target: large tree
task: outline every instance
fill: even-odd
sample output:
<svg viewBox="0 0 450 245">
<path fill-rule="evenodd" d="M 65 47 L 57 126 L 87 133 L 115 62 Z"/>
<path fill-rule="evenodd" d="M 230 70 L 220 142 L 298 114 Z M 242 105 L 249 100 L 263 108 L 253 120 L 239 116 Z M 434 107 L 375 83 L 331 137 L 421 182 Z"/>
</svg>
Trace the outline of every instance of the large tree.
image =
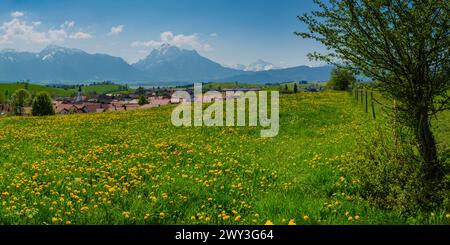
<svg viewBox="0 0 450 245">
<path fill-rule="evenodd" d="M 443 110 L 448 110 L 450 98 L 448 93 L 450 83 L 449 76 L 450 65 L 449 10 L 449 0 L 330 0 L 326 2 L 315 0 L 319 10 L 298 17 L 300 21 L 307 24 L 308 31 L 295 33 L 301 37 L 314 39 L 325 45 L 330 52 L 326 54 L 312 53 L 311 57 L 339 65 L 351 67 L 362 74 L 380 82 L 385 94 L 395 99 L 401 122 L 413 130 L 418 144 L 418 148 L 424 161 L 424 178 L 428 180 L 434 179 L 440 176 L 441 169 L 437 156 L 435 139 L 430 127 L 430 120 L 432 116 Z"/>
<path fill-rule="evenodd" d="M 332 70 L 331 75 L 331 77 L 327 84 L 327 86 L 331 87 L 336 90 L 346 90 L 348 89 L 350 85 L 352 85 L 356 83 L 356 78 L 352 72 L 351 70 L 343 68 L 337 67 L 336 67 Z"/>
<path fill-rule="evenodd" d="M 10 102 L 11 107 L 12 111 L 11 111 L 13 115 L 22 115 L 22 108 L 30 105 L 30 95 L 28 91 L 24 89 L 19 89 L 14 92 L 11 97 Z"/>
<path fill-rule="evenodd" d="M 51 98 L 48 94 L 47 92 L 41 92 L 36 95 L 36 96 L 33 101 L 32 106 L 32 115 L 37 116 L 53 115 L 56 113 L 55 112 Z"/>
</svg>

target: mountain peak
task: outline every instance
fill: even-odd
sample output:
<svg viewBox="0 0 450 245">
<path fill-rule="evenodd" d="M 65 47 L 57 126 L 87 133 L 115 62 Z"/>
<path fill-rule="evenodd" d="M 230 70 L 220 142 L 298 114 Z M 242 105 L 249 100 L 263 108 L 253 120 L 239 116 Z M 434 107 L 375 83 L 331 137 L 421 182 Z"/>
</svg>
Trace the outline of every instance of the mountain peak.
<svg viewBox="0 0 450 245">
<path fill-rule="evenodd" d="M 55 45 L 49 45 L 41 51 L 38 55 L 42 60 L 50 60 L 54 58 L 55 56 L 68 55 L 76 54 L 85 53 L 85 52 L 79 49 L 75 49 L 63 47 Z"/>
<path fill-rule="evenodd" d="M 173 46 L 167 43 L 163 43 L 161 46 L 153 50 L 151 54 L 160 56 L 173 55 L 180 53 L 182 50 L 179 48 L 175 46 Z"/>
<path fill-rule="evenodd" d="M 57 52 L 62 53 L 60 52 L 67 53 L 78 53 L 85 52 L 79 49 L 68 48 L 60 46 L 54 45 L 48 45 L 48 46 L 44 48 L 41 52 L 42 53 L 48 53 L 53 52 L 53 53 Z"/>
<path fill-rule="evenodd" d="M 269 62 L 265 61 L 261 59 L 257 59 L 256 61 L 246 66 L 241 64 L 239 64 L 231 66 L 233 68 L 240 70 L 247 71 L 251 71 L 255 72 L 260 71 L 265 71 L 275 69 L 280 69 L 281 67 L 276 66 L 273 64 Z"/>
</svg>

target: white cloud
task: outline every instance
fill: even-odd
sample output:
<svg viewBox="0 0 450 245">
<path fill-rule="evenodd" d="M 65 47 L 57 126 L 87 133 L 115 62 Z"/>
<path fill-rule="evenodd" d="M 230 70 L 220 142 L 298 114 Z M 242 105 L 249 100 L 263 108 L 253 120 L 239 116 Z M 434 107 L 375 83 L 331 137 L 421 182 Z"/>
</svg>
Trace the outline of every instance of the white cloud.
<svg viewBox="0 0 450 245">
<path fill-rule="evenodd" d="M 91 34 L 83 32 L 75 32 L 77 33 L 72 33 L 69 37 L 69 38 L 77 40 L 84 40 L 91 39 L 93 36 Z"/>
<path fill-rule="evenodd" d="M 40 31 L 37 29 L 42 23 L 38 21 L 34 21 L 30 23 L 24 20 L 17 18 L 24 15 L 16 14 L 10 16 L 17 16 L 19 17 L 14 17 L 9 21 L 4 22 L 0 24 L 0 44 L 10 43 L 14 43 L 16 41 L 22 41 L 36 43 L 44 43 L 63 42 L 68 38 L 82 40 L 92 38 L 92 35 L 82 32 L 77 32 L 73 33 L 69 32 L 69 28 L 71 28 L 75 25 L 75 21 L 67 21 L 62 24 L 59 28 L 52 28 L 45 31 Z"/>
<path fill-rule="evenodd" d="M 67 36 L 67 34 L 65 30 L 61 29 L 51 29 L 46 33 L 47 38 L 46 42 L 61 42 L 65 40 Z"/>
<path fill-rule="evenodd" d="M 111 27 L 111 29 L 108 35 L 116 35 L 120 34 L 123 30 L 124 29 L 124 25 L 117 25 L 119 26 L 115 26 Z"/>
<path fill-rule="evenodd" d="M 218 33 L 211 33 L 210 36 L 213 37 L 218 37 L 219 36 Z"/>
<path fill-rule="evenodd" d="M 75 26 L 75 22 L 73 21 L 65 21 L 61 26 L 61 28 L 71 28 Z"/>
<path fill-rule="evenodd" d="M 197 34 L 186 35 L 182 34 L 174 35 L 171 31 L 167 31 L 160 34 L 160 40 L 138 41 L 133 42 L 131 45 L 133 47 L 155 48 L 160 46 L 165 43 L 179 47 L 183 48 L 194 49 L 204 51 L 211 51 L 214 49 L 208 44 L 203 42 L 199 39 Z"/>
<path fill-rule="evenodd" d="M 163 42 L 151 40 L 149 41 L 138 41 L 132 42 L 131 46 L 134 47 L 152 48 L 155 48 L 160 46 Z"/>
<path fill-rule="evenodd" d="M 11 13 L 11 17 L 16 18 L 17 18 L 21 17 L 25 15 L 23 12 L 16 11 Z"/>
</svg>

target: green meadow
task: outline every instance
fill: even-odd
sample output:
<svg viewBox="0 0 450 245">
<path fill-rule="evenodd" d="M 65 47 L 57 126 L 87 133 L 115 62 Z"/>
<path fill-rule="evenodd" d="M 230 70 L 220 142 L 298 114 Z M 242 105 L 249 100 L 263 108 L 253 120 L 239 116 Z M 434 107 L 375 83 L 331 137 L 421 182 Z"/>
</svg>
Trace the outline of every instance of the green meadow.
<svg viewBox="0 0 450 245">
<path fill-rule="evenodd" d="M 4 93 L 8 90 L 9 96 L 14 92 L 19 89 L 27 89 L 31 93 L 35 93 L 39 92 L 44 91 L 54 96 L 60 96 L 65 97 L 74 96 L 79 90 L 72 88 L 68 89 L 51 87 L 43 85 L 34 84 L 16 83 L 0 83 L 0 93 L 6 94 Z M 129 89 L 125 91 L 122 91 L 122 86 L 117 84 L 96 84 L 94 85 L 82 86 L 82 93 L 96 93 L 98 94 L 114 92 L 121 92 L 126 93 L 133 90 Z"/>
<path fill-rule="evenodd" d="M 174 106 L 163 106 L 146 110 L 43 117 L 8 117 L 0 119 L 0 224 L 418 224 L 449 224 L 449 210 L 438 209 L 423 213 L 388 209 L 375 205 L 358 195 L 358 180 L 348 172 L 345 166 L 351 159 L 365 157 L 357 154 L 358 137 L 372 135 L 384 120 L 378 108 L 379 117 L 375 120 L 347 92 L 326 92 L 314 93 L 303 92 L 280 96 L 280 132 L 275 138 L 261 138 L 259 127 L 173 127 L 170 118 Z M 442 146 L 448 145 L 449 114 L 443 114 L 436 122 L 438 142 Z"/>
</svg>

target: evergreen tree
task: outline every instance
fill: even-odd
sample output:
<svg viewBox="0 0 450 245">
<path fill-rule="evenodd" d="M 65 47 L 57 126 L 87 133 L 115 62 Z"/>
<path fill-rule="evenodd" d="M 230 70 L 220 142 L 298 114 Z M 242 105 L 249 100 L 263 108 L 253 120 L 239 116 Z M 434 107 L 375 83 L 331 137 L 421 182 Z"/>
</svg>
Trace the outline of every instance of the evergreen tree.
<svg viewBox="0 0 450 245">
<path fill-rule="evenodd" d="M 54 115 L 55 113 L 52 101 L 48 93 L 44 92 L 39 92 L 41 93 L 38 93 L 33 101 L 32 106 L 32 112 L 33 116 L 37 116 Z"/>
</svg>

